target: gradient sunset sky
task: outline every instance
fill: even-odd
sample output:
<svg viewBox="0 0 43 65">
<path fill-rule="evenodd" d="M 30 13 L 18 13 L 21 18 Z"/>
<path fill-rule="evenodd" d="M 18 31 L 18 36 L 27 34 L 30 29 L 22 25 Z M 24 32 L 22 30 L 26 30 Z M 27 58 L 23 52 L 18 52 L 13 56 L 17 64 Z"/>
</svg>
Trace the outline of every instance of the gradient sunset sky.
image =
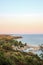
<svg viewBox="0 0 43 65">
<path fill-rule="evenodd" d="M 0 0 L 0 31 L 1 35 L 3 33 L 9 33 L 7 34 L 12 33 L 16 34 L 14 33 L 19 34 L 43 34 L 43 0 Z"/>
</svg>

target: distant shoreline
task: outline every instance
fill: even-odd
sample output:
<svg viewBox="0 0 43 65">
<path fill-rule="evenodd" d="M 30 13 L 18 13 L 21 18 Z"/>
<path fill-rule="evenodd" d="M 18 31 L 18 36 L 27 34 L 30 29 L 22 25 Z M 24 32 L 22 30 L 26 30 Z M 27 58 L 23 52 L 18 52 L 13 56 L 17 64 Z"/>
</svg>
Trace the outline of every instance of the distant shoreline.
<svg viewBox="0 0 43 65">
<path fill-rule="evenodd" d="M 16 49 L 20 51 L 24 51 L 28 50 L 32 51 L 36 51 L 40 49 L 40 47 L 38 46 L 29 45 L 27 42 L 26 45 L 23 47 L 18 48 L 18 46 L 14 46 L 13 44 L 12 48 L 15 50 Z M 0 36 L 0 40 L 7 40 L 8 41 L 9 40 L 22 38 L 22 36 L 15 36 L 2 34 Z M 21 42 L 22 42 L 22 41 L 21 40 Z"/>
<path fill-rule="evenodd" d="M 23 37 L 21 36 L 15 36 L 3 34 L 0 34 L 0 39 L 5 39 L 3 38 L 10 39 L 18 39 Z"/>
</svg>

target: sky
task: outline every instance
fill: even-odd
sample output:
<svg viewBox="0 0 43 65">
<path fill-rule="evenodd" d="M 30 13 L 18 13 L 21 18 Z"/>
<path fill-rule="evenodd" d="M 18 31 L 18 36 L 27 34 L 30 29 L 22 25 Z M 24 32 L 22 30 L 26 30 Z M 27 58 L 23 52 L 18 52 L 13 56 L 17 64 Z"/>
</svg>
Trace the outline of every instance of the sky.
<svg viewBox="0 0 43 65">
<path fill-rule="evenodd" d="M 0 0 L 0 33 L 3 34 L 3 33 L 6 34 L 12 34 L 10 33 L 17 34 L 43 34 L 43 0 Z"/>
</svg>

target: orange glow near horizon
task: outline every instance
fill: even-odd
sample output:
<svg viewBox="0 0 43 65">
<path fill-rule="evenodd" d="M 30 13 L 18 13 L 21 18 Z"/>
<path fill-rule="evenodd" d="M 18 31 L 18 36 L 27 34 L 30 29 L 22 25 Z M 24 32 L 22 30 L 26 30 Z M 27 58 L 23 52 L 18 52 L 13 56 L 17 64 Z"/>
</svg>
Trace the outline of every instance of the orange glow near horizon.
<svg viewBox="0 0 43 65">
<path fill-rule="evenodd" d="M 0 33 L 14 33 L 27 34 L 43 34 L 43 17 L 39 16 L 14 16 L 16 17 L 12 16 L 14 17 L 0 17 Z"/>
</svg>

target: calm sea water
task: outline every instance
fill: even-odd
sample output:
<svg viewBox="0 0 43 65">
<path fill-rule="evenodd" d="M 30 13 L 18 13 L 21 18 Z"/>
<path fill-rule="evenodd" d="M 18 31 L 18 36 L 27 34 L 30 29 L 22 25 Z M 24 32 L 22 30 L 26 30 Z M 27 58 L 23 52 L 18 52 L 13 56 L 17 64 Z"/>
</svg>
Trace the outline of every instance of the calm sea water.
<svg viewBox="0 0 43 65">
<path fill-rule="evenodd" d="M 21 41 L 24 43 L 26 43 L 30 45 L 35 45 L 35 46 L 43 44 L 43 34 L 15 34 L 12 36 L 22 36 L 24 38 L 18 39 L 16 40 Z M 37 51 L 39 50 L 33 52 L 37 54 L 40 55 L 41 51 Z M 27 50 L 24 50 L 28 52 L 28 48 Z"/>
<path fill-rule="evenodd" d="M 17 40 L 23 41 L 21 42 L 26 43 L 32 45 L 38 45 L 43 44 L 43 34 L 14 34 L 14 36 L 22 36 L 23 38 Z"/>
</svg>

